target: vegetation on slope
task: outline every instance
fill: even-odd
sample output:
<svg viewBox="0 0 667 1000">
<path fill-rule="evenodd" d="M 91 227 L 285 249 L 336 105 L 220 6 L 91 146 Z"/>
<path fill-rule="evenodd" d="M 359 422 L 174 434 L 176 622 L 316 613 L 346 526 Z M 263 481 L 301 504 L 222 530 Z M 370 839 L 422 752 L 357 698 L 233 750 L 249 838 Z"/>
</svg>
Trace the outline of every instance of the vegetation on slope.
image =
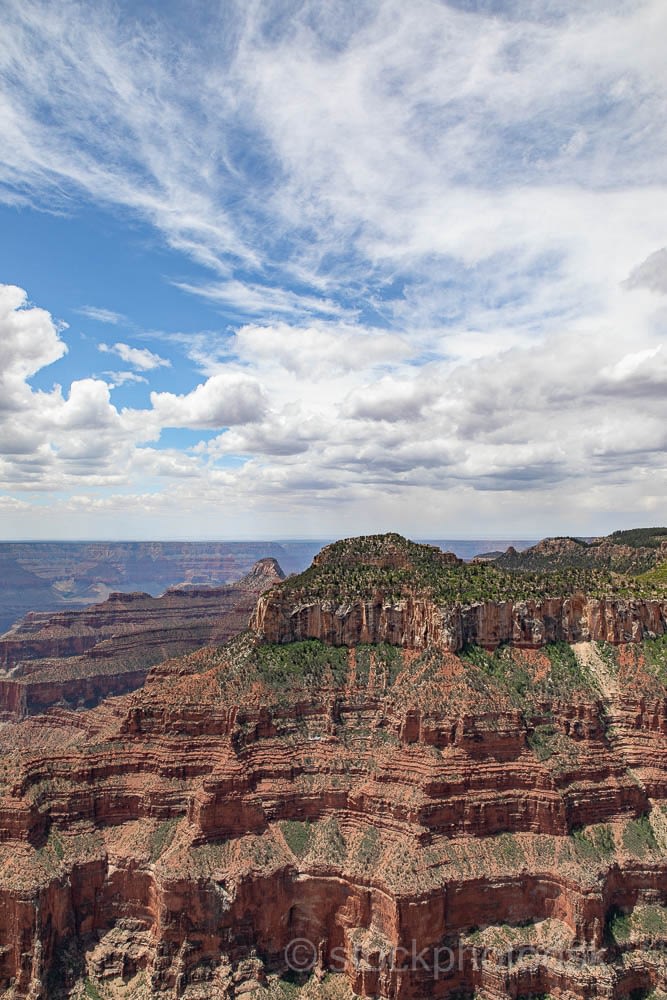
<svg viewBox="0 0 667 1000">
<path fill-rule="evenodd" d="M 621 545 L 625 545 L 637 548 L 644 547 L 659 548 L 662 543 L 667 541 L 667 527 L 653 527 L 651 528 L 641 528 L 615 531 L 603 539 L 597 539 L 592 544 L 597 545 L 604 541 L 615 544 Z"/>
<path fill-rule="evenodd" d="M 538 653 L 527 652 L 504 644 L 492 652 L 471 644 L 458 655 L 468 668 L 475 667 L 481 678 L 519 707 L 549 699 L 570 699 L 578 694 L 596 694 L 593 677 L 578 662 L 570 646 L 563 642 L 549 643 Z M 533 738 L 538 755 L 545 759 L 548 755 L 548 738 L 552 735 L 551 726 L 539 726 Z M 468 676 L 468 683 L 475 683 L 473 676 Z"/>
<path fill-rule="evenodd" d="M 217 651 L 201 651 L 197 658 L 197 670 L 202 671 L 218 666 L 217 679 L 222 700 L 231 704 L 245 704 L 250 697 L 264 704 L 288 704 L 303 700 L 317 699 L 324 691 L 339 690 L 350 686 L 362 691 L 371 687 L 377 691 L 385 691 L 391 688 L 404 665 L 403 651 L 388 644 L 360 645 L 351 653 L 347 647 L 334 647 L 314 639 L 288 644 L 259 643 L 252 635 L 243 634 Z"/>
<path fill-rule="evenodd" d="M 418 709 L 428 715 L 441 713 L 447 716 L 463 711 L 488 712 L 515 707 L 525 712 L 527 720 L 536 717 L 535 727 L 530 725 L 529 743 L 540 760 L 563 752 L 561 737 L 541 718 L 544 702 L 598 699 L 599 692 L 592 674 L 579 663 L 567 643 L 552 643 L 539 650 L 524 650 L 505 644 L 492 652 L 471 645 L 457 656 L 435 645 L 419 653 L 384 644 L 359 646 L 353 649 L 329 646 L 316 639 L 287 644 L 264 644 L 244 635 L 209 657 L 209 667 L 219 664 L 216 672 L 218 696 L 223 703 L 250 708 L 322 703 L 334 693 L 346 692 L 346 698 L 368 697 L 386 699 L 401 710 Z M 387 739 L 385 731 L 377 731 L 378 740 Z"/>
<path fill-rule="evenodd" d="M 651 569 L 640 575 L 637 579 L 646 587 L 664 591 L 667 587 L 667 560 Z"/>
<path fill-rule="evenodd" d="M 643 588 L 603 566 L 589 565 L 575 561 L 553 567 L 553 561 L 543 561 L 535 568 L 530 564 L 519 573 L 497 562 L 465 563 L 433 546 L 414 543 L 396 534 L 388 534 L 346 539 L 325 547 L 308 570 L 287 580 L 280 588 L 296 604 L 301 601 L 330 601 L 337 605 L 358 599 L 368 599 L 379 594 L 387 601 L 396 601 L 409 596 L 422 596 L 443 605 L 458 603 L 466 604 L 488 601 L 514 601 L 566 596 L 576 593 L 585 593 L 590 596 L 639 596 Z"/>
<path fill-rule="evenodd" d="M 663 567 L 667 557 L 664 546 L 667 542 L 667 528 L 649 528 L 615 532 L 608 536 L 595 539 L 589 542 L 579 538 L 567 537 L 547 538 L 521 553 L 511 548 L 495 560 L 496 566 L 510 572 L 543 572 L 560 573 L 574 569 L 604 571 L 613 575 L 635 577 L 649 573 L 662 563 Z M 658 578 L 654 581 L 649 578 L 643 582 L 667 582 Z"/>
<path fill-rule="evenodd" d="M 625 689 L 638 693 L 645 697 L 664 697 L 667 680 L 667 635 L 661 635 L 651 638 L 645 637 L 641 643 L 633 643 L 618 647 L 605 643 L 597 643 L 597 650 L 601 657 L 610 676 Z"/>
</svg>

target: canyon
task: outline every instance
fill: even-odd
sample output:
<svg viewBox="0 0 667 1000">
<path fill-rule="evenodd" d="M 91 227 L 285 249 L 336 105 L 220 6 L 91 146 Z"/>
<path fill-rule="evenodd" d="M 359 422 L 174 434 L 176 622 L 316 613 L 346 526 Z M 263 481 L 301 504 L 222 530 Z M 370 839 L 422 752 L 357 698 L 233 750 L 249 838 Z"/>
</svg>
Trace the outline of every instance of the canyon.
<svg viewBox="0 0 667 1000">
<path fill-rule="evenodd" d="M 127 692 L 143 684 L 150 666 L 208 645 L 220 645 L 244 629 L 261 593 L 283 579 L 283 572 L 273 558 L 258 561 L 247 575 L 233 584 L 221 587 L 186 587 L 169 589 L 160 598 L 144 593 L 112 593 L 106 601 L 87 608 L 56 613 L 31 612 L 0 638 L 0 719 L 19 718 L 57 705 L 89 708 L 105 697 Z"/>
<path fill-rule="evenodd" d="M 249 572 L 255 562 L 263 558 L 275 558 L 286 573 L 298 572 L 304 569 L 320 547 L 318 543 L 294 541 L 280 542 L 4 542 L 0 543 L 0 629 L 5 630 L 28 612 L 74 609 L 105 600 L 113 592 L 145 592 L 157 597 L 170 587 L 183 585 L 218 586 L 232 582 Z"/>
<path fill-rule="evenodd" d="M 10 998 L 186 998 L 192 1000 L 371 997 L 406 998 L 488 997 L 631 998 L 667 993 L 667 603 L 659 587 L 648 597 L 635 581 L 590 577 L 593 592 L 569 588 L 581 575 L 514 576 L 486 563 L 476 566 L 391 534 L 328 545 L 305 573 L 279 582 L 266 566 L 248 631 L 237 618 L 199 647 L 153 664 L 137 689 L 97 700 L 91 707 L 60 702 L 0 722 L 0 995 Z M 113 598 L 91 623 L 97 642 L 76 657 L 122 639 L 105 636 L 124 599 Z M 184 591 L 160 611 L 143 595 L 138 601 L 149 633 Z M 40 616 L 23 625 L 25 641 L 40 642 Z M 4 646 L 6 669 L 15 669 L 16 651 Z M 192 595 L 206 621 L 210 608 L 196 592 Z M 59 643 L 75 641 L 60 621 Z"/>
<path fill-rule="evenodd" d="M 145 592 L 157 597 L 170 587 L 185 585 L 217 586 L 235 581 L 248 572 L 257 560 L 274 557 L 286 574 L 299 573 L 306 568 L 323 543 L 312 541 L 284 540 L 273 542 L 250 541 L 242 542 L 117 542 L 0 542 L 0 629 L 7 629 L 28 612 L 53 611 L 79 608 L 105 600 L 113 592 Z M 455 548 L 458 555 L 468 558 L 502 543 L 486 540 L 458 540 L 435 543 L 441 546 Z M 514 540 L 511 547 L 513 552 L 531 544 L 527 541 Z"/>
</svg>

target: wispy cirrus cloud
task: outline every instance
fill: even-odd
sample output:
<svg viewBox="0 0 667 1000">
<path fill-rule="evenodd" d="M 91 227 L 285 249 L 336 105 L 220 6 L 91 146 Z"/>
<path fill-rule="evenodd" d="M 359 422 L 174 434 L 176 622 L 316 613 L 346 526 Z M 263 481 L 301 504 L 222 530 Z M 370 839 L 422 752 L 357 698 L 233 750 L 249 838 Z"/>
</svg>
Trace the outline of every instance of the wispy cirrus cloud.
<svg viewBox="0 0 667 1000">
<path fill-rule="evenodd" d="M 248 316 L 284 315 L 295 318 L 311 315 L 328 317 L 335 316 L 353 315 L 353 311 L 331 299 L 301 293 L 288 289 L 277 288 L 246 281 L 230 280 L 231 281 L 196 284 L 179 281 L 173 282 L 177 287 L 223 307 L 229 316 L 244 318 Z"/>
<path fill-rule="evenodd" d="M 121 342 L 111 345 L 101 342 L 98 346 L 98 350 L 103 353 L 116 354 L 123 361 L 142 371 L 148 371 L 163 367 L 171 367 L 171 361 L 160 356 L 146 348 L 136 348 Z"/>
<path fill-rule="evenodd" d="M 374 0 L 344 26 L 314 2 L 303 3 L 297 12 L 282 3 L 209 12 L 205 38 L 200 25 L 116 15 L 105 3 L 92 9 L 72 0 L 9 0 L 6 13 L 8 29 L 0 60 L 5 89 L 0 185 L 5 192 L 56 206 L 65 192 L 124 208 L 148 220 L 169 244 L 217 275 L 219 280 L 179 283 L 236 314 L 340 315 L 340 310 L 378 308 L 384 322 L 405 325 L 415 302 L 419 324 L 448 322 L 447 297 L 466 320 L 466 281 L 457 289 L 461 268 L 479 267 L 498 295 L 511 268 L 543 271 L 531 284 L 534 295 L 548 284 L 555 299 L 587 307 L 656 247 L 661 227 L 650 224 L 644 202 L 652 201 L 656 221 L 663 206 L 665 126 L 660 110 L 666 80 L 661 40 L 667 15 L 658 0 L 628 6 L 610 2 L 537 18 L 528 7 L 471 9 L 466 5 Z M 608 224 L 618 217 L 625 237 L 616 272 L 601 277 L 595 260 L 608 244 Z"/>
<path fill-rule="evenodd" d="M 108 309 L 86 305 L 75 309 L 77 313 L 91 319 L 104 324 L 117 325 L 127 322 L 127 318 L 122 314 Z"/>
<path fill-rule="evenodd" d="M 148 379 L 132 371 L 107 371 L 102 374 L 112 383 L 114 387 L 119 387 L 127 383 L 142 384 L 148 384 Z"/>
</svg>

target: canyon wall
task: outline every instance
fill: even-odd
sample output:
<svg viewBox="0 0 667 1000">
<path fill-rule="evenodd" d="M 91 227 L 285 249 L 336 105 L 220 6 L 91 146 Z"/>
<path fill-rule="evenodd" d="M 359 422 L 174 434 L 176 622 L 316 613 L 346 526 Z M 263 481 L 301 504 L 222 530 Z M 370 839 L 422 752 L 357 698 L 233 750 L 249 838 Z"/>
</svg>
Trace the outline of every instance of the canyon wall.
<svg viewBox="0 0 667 1000">
<path fill-rule="evenodd" d="M 434 602 L 425 593 L 513 593 L 516 580 L 391 535 L 345 540 L 323 551 L 308 574 L 272 587 L 274 566 L 260 567 L 226 617 L 212 614 L 220 595 L 197 590 L 167 594 L 159 606 L 147 595 L 119 596 L 80 617 L 33 617 L 6 639 L 0 690 L 7 714 L 0 724 L 0 987 L 11 1000 L 81 1000 L 85 997 L 180 1000 L 350 1000 L 355 995 L 401 1000 L 498 1000 L 548 994 L 558 1000 L 623 1000 L 667 992 L 667 607 L 662 599 L 562 597 L 520 601 Z M 169 645 L 171 658 L 152 667 L 138 689 L 105 699 L 100 692 L 67 694 L 64 681 L 90 685 L 120 662 L 129 675 L 133 648 L 146 657 L 162 652 Z M 250 595 L 258 601 L 248 630 L 220 646 L 248 618 Z M 356 592 L 366 595 L 347 601 L 316 599 L 313 594 Z M 174 657 L 188 630 L 200 648 Z"/>
<path fill-rule="evenodd" d="M 226 655 L 202 649 L 181 661 L 178 672 L 155 669 L 142 689 L 86 712 L 53 711 L 0 728 L 5 768 L 0 774 L 0 987 L 31 1000 L 71 996 L 82 976 L 104 995 L 175 997 L 220 1000 L 252 995 L 269 997 L 271 981 L 289 974 L 290 948 L 298 938 L 313 948 L 307 973 L 334 973 L 359 995 L 419 1000 L 473 993 L 500 998 L 541 991 L 568 1000 L 574 997 L 620 999 L 632 990 L 667 985 L 658 949 L 667 943 L 667 692 L 652 692 L 639 644 L 619 647 L 617 670 L 605 695 L 584 667 L 596 647 L 585 643 L 581 660 L 584 682 L 566 698 L 538 694 L 549 662 L 541 651 L 515 649 L 511 656 L 535 679 L 535 698 L 515 707 L 502 686 L 486 690 L 483 672 L 448 652 L 397 651 L 392 682 L 380 650 L 342 652 L 347 674 L 339 683 L 272 690 L 255 667 L 262 649 L 246 638 Z M 615 938 L 615 913 L 639 931 Z M 640 932 L 645 913 L 652 917 L 652 940 Z M 443 968 L 428 967 L 436 953 Z"/>
<path fill-rule="evenodd" d="M 105 600 L 111 592 L 146 592 L 157 596 L 176 584 L 218 586 L 235 581 L 251 570 L 254 563 L 263 558 L 276 558 L 286 573 L 299 572 L 306 567 L 320 546 L 317 542 L 249 542 L 0 542 L 0 631 L 8 628 L 27 612 L 76 609 Z"/>
<path fill-rule="evenodd" d="M 338 604 L 329 600 L 302 603 L 288 592 L 279 589 L 262 595 L 250 624 L 268 642 L 287 643 L 314 638 L 335 646 L 385 642 L 411 649 L 424 649 L 434 643 L 455 652 L 470 643 L 492 649 L 505 642 L 519 647 L 538 648 L 549 642 L 603 641 L 618 644 L 664 634 L 667 629 L 667 600 L 590 599 L 582 595 L 517 602 L 497 601 L 441 607 L 429 600 L 407 597 L 390 602 L 381 597 Z"/>
</svg>

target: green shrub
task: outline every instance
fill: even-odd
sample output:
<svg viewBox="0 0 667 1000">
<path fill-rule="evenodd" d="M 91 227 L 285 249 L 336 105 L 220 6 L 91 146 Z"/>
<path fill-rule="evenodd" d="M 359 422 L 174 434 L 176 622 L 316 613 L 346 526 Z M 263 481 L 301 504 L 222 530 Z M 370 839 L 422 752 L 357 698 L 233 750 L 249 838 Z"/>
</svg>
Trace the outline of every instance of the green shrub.
<svg viewBox="0 0 667 1000">
<path fill-rule="evenodd" d="M 611 827 L 607 823 L 586 828 L 577 829 L 572 831 L 572 836 L 576 853 L 579 859 L 584 862 L 591 862 L 603 860 L 613 856 L 615 849 L 615 843 Z"/>
<path fill-rule="evenodd" d="M 290 981 L 285 978 L 278 978 L 277 984 L 284 997 L 288 1000 L 293 1000 L 299 996 L 300 990 L 299 983 Z"/>
<path fill-rule="evenodd" d="M 641 647 L 647 666 L 658 678 L 663 684 L 667 684 L 667 635 L 663 635 L 652 639 L 645 639 L 642 643 Z"/>
<path fill-rule="evenodd" d="M 514 658 L 512 648 L 506 644 L 501 644 L 495 651 L 490 652 L 478 646 L 469 645 L 459 654 L 462 659 L 475 665 L 489 679 L 495 684 L 500 685 L 509 695 L 513 702 L 522 705 L 532 686 L 532 680 L 526 668 Z"/>
<path fill-rule="evenodd" d="M 559 641 L 546 644 L 542 650 L 549 660 L 551 665 L 551 670 L 546 685 L 562 696 L 571 693 L 575 690 L 590 689 L 591 685 L 591 678 L 578 661 L 572 648 L 568 643 Z"/>
<path fill-rule="evenodd" d="M 355 647 L 356 665 L 356 678 L 357 686 L 362 687 L 367 686 L 371 670 L 371 661 L 374 660 L 376 681 L 384 679 L 386 688 L 391 687 L 395 681 L 403 666 L 402 654 L 400 649 L 387 643 L 373 644 L 360 644 Z"/>
<path fill-rule="evenodd" d="M 490 845 L 496 857 L 500 863 L 513 867 L 515 867 L 525 861 L 525 855 L 520 843 L 514 834 L 506 832 L 497 835 L 490 839 Z"/>
<path fill-rule="evenodd" d="M 358 848 L 356 856 L 358 861 L 363 865 L 367 867 L 376 862 L 380 856 L 381 850 L 381 840 L 379 832 L 375 827 L 369 827 L 365 832 Z"/>
<path fill-rule="evenodd" d="M 638 857 L 644 857 L 646 853 L 659 849 L 647 814 L 636 819 L 628 822 L 623 832 L 622 839 L 624 848 L 630 853 Z"/>
<path fill-rule="evenodd" d="M 276 688 L 287 687 L 296 684 L 322 684 L 329 675 L 337 685 L 344 684 L 347 674 L 347 649 L 328 646 L 318 640 L 313 639 L 289 644 L 266 644 L 258 646 L 254 654 L 253 661 L 262 680 L 270 686 Z"/>
<path fill-rule="evenodd" d="M 312 837 L 312 829 L 309 821 L 304 822 L 292 820 L 281 822 L 281 830 L 290 850 L 299 858 L 303 857 L 308 851 Z"/>
<path fill-rule="evenodd" d="M 556 734 L 556 728 L 551 724 L 538 724 L 528 735 L 527 740 L 530 747 L 540 761 L 544 761 L 550 758 L 554 752 L 554 748 L 553 739 Z"/>
<path fill-rule="evenodd" d="M 151 843 L 150 858 L 151 862 L 155 862 L 170 845 L 173 840 L 178 822 L 178 818 L 171 818 L 159 824 L 153 834 Z"/>
<path fill-rule="evenodd" d="M 51 827 L 48 837 L 47 844 L 53 851 L 58 860 L 62 860 L 64 856 L 64 846 L 58 832 L 55 828 Z"/>
<path fill-rule="evenodd" d="M 611 918 L 608 925 L 610 934 L 614 941 L 618 943 L 623 943 L 629 940 L 631 933 L 631 921 L 628 915 L 616 911 Z"/>
</svg>

